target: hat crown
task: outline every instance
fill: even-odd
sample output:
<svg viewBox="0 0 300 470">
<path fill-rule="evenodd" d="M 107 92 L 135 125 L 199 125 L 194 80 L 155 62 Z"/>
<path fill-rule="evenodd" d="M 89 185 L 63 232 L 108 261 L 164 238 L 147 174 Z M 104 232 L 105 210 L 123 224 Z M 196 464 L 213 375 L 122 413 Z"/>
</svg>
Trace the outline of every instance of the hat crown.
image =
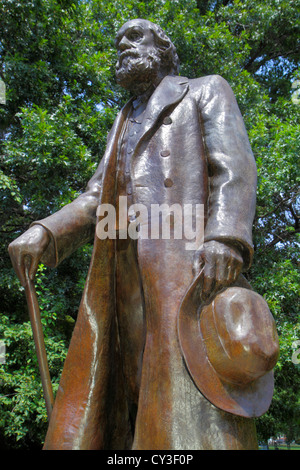
<svg viewBox="0 0 300 470">
<path fill-rule="evenodd" d="M 216 297 L 213 303 L 203 308 L 200 318 L 200 327 L 209 360 L 216 371 L 223 379 L 231 383 L 243 385 L 259 378 L 275 366 L 278 356 L 278 340 L 275 323 L 267 304 L 259 294 L 239 287 L 231 287 Z"/>
</svg>

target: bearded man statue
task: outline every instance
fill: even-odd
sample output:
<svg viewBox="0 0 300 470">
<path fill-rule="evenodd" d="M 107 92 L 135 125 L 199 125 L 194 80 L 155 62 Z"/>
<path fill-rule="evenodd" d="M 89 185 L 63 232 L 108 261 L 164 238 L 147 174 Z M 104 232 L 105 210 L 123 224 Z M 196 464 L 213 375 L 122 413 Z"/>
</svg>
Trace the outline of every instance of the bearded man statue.
<svg viewBox="0 0 300 470">
<path fill-rule="evenodd" d="M 35 223 L 9 247 L 12 262 L 24 286 L 25 257 L 30 258 L 29 275 L 33 278 L 40 261 L 54 268 L 78 248 L 94 238 L 94 249 L 79 311 L 46 436 L 44 449 L 132 449 L 136 450 L 257 449 L 254 419 L 268 410 L 273 392 L 273 370 L 278 354 L 278 341 L 273 319 L 264 299 L 252 290 L 242 273 L 250 267 L 253 255 L 252 226 L 255 211 L 256 167 L 241 114 L 231 88 L 222 77 L 214 75 L 194 79 L 178 76 L 179 62 L 175 47 L 160 27 L 146 20 L 136 19 L 125 23 L 116 35 L 117 60 L 116 75 L 118 83 L 131 92 L 132 97 L 119 113 L 108 136 L 106 152 L 83 194 L 57 212 Z M 178 220 L 170 224 L 170 237 L 151 236 L 152 208 L 163 205 L 180 208 L 203 207 L 203 240 L 193 249 L 187 249 L 188 236 L 174 236 Z M 111 237 L 99 232 L 103 207 L 114 207 L 116 222 Z M 143 216 L 128 211 L 127 218 L 119 217 L 125 200 L 128 207 L 139 208 Z M 136 237 L 126 236 L 127 228 L 136 220 Z"/>
</svg>

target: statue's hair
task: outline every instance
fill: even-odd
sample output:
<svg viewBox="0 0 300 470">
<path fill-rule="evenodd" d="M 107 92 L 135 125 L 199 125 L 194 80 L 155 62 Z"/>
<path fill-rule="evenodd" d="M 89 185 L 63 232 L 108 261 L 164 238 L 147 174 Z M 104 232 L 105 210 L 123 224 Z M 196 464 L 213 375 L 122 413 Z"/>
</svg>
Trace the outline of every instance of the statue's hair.
<svg viewBox="0 0 300 470">
<path fill-rule="evenodd" d="M 176 48 L 173 43 L 160 26 L 157 25 L 149 21 L 149 29 L 153 32 L 155 40 L 156 45 L 159 51 L 162 62 L 162 66 L 167 69 L 169 75 L 178 75 L 180 62 L 177 53 Z"/>
</svg>

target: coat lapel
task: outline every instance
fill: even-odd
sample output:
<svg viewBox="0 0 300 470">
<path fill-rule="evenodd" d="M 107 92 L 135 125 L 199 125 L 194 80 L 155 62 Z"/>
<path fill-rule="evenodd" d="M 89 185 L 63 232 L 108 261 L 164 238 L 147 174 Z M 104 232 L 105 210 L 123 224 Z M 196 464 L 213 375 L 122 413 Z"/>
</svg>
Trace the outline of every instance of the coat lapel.
<svg viewBox="0 0 300 470">
<path fill-rule="evenodd" d="M 104 172 L 103 170 L 100 198 L 101 203 L 113 203 L 114 199 L 115 183 L 116 165 L 117 163 L 118 147 L 120 143 L 120 135 L 121 135 L 123 126 L 128 116 L 132 103 L 132 97 L 125 105 L 119 113 L 109 134 L 106 151 L 103 157 L 104 161 Z"/>
<path fill-rule="evenodd" d="M 148 102 L 143 119 L 139 136 L 133 155 L 135 156 L 142 142 L 149 134 L 154 127 L 161 115 L 165 112 L 173 105 L 177 105 L 183 98 L 187 92 L 189 87 L 187 78 L 176 76 L 177 77 L 170 76 L 166 76 L 155 90 Z"/>
</svg>

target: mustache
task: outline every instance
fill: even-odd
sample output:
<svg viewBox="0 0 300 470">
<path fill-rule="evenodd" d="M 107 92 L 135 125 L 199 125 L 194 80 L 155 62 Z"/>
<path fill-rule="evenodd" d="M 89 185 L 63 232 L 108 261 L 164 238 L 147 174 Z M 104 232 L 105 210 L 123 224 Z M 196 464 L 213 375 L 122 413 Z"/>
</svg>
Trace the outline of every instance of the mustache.
<svg viewBox="0 0 300 470">
<path fill-rule="evenodd" d="M 136 58 L 140 58 L 141 56 L 138 51 L 128 50 L 126 50 L 120 54 L 118 58 L 117 65 L 119 65 L 120 66 L 125 58 L 129 57 Z"/>
</svg>

